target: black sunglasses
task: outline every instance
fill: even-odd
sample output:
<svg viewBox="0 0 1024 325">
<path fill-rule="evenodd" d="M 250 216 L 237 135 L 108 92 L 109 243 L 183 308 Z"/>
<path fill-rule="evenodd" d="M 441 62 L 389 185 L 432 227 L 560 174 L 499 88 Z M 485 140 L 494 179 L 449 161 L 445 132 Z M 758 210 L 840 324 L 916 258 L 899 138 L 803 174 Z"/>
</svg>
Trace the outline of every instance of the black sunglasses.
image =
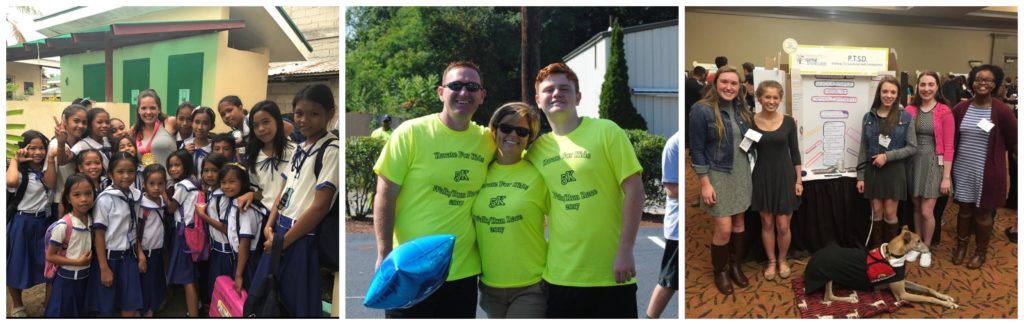
<svg viewBox="0 0 1024 325">
<path fill-rule="evenodd" d="M 465 83 L 457 81 L 453 81 L 445 85 L 445 87 L 451 90 L 456 92 L 460 91 L 465 87 L 468 92 L 476 92 L 484 88 L 483 86 L 477 83 L 473 82 L 469 82 Z"/>
<path fill-rule="evenodd" d="M 526 137 L 530 134 L 530 130 L 527 128 L 514 126 L 506 124 L 499 124 L 499 130 L 506 134 L 511 134 L 514 130 L 516 134 L 520 137 Z"/>
</svg>

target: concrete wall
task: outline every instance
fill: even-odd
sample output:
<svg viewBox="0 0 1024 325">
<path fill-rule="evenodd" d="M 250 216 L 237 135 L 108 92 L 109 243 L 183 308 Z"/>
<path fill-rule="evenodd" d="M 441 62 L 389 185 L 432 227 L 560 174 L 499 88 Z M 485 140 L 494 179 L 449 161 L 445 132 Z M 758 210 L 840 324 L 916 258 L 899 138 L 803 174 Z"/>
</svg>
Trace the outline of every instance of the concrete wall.
<svg viewBox="0 0 1024 325">
<path fill-rule="evenodd" d="M 217 64 L 217 33 L 170 40 L 163 42 L 138 45 L 121 48 L 114 51 L 113 84 L 113 101 L 121 102 L 123 93 L 123 61 L 142 58 L 150 58 L 150 88 L 155 89 L 162 97 L 167 91 L 168 56 L 173 55 L 200 52 L 204 52 L 203 91 L 203 98 L 198 101 L 204 105 L 216 105 L 210 103 L 213 99 L 214 92 L 215 68 Z M 82 97 L 83 91 L 83 66 L 89 64 L 104 63 L 104 52 L 92 52 L 82 54 L 61 56 L 61 71 L 62 77 L 68 79 L 70 83 L 62 88 L 62 98 L 75 98 Z M 166 102 L 164 108 L 165 112 L 171 104 Z"/>
<path fill-rule="evenodd" d="M 965 73 L 970 71 L 968 60 L 978 60 L 989 63 L 993 45 L 992 32 L 971 30 L 896 26 L 776 18 L 685 12 L 685 69 L 690 71 L 694 60 L 704 63 L 713 62 L 715 57 L 721 55 L 728 57 L 730 64 L 738 68 L 744 62 L 750 62 L 763 67 L 766 56 L 775 57 L 782 49 L 782 41 L 787 38 L 794 38 L 799 44 L 895 48 L 898 55 L 899 69 L 903 71 L 934 70 L 944 75 L 948 72 Z M 1015 53 L 1017 47 L 1016 34 L 1012 41 L 1000 46 L 999 57 L 1011 47 Z M 781 61 L 786 62 L 788 57 L 783 52 Z M 992 63 L 1003 66 L 1000 60 Z"/>
<path fill-rule="evenodd" d="M 33 85 L 33 95 L 29 96 L 25 96 L 25 100 L 30 101 L 41 101 L 42 97 L 41 92 L 44 85 L 42 74 L 42 66 L 28 64 L 15 62 L 7 62 L 6 67 L 7 71 L 7 75 L 18 87 L 13 93 L 15 97 L 25 95 L 25 82 L 31 82 Z"/>
<path fill-rule="evenodd" d="M 216 71 L 216 79 L 214 83 L 212 96 L 206 96 L 209 100 L 203 102 L 204 105 L 212 108 L 216 111 L 219 100 L 225 96 L 232 95 L 238 96 L 241 100 L 245 109 L 250 109 L 254 104 L 267 98 L 267 67 L 269 63 L 269 49 L 260 47 L 261 53 L 239 50 L 225 47 L 221 47 L 218 52 Z M 223 123 L 218 115 L 215 132 L 227 132 L 230 128 Z"/>
<path fill-rule="evenodd" d="M 306 85 L 318 83 L 323 83 L 331 88 L 337 102 L 340 98 L 340 81 L 336 76 L 327 80 L 318 81 L 296 82 L 275 82 L 267 84 L 268 91 L 265 98 L 276 102 L 283 113 L 289 113 L 293 112 L 292 102 L 296 93 L 298 93 Z"/>
<path fill-rule="evenodd" d="M 332 58 L 337 59 L 339 56 L 339 45 L 340 25 L 339 7 L 334 6 L 326 7 L 299 7 L 285 6 L 284 9 L 292 20 L 303 34 L 306 39 L 314 49 L 309 59 L 317 59 Z"/>
<path fill-rule="evenodd" d="M 59 118 L 62 113 L 64 108 L 71 104 L 71 102 L 13 101 L 6 101 L 7 110 L 23 109 L 24 111 L 22 115 L 7 117 L 7 123 L 18 124 L 26 124 L 26 130 L 36 130 L 52 138 L 54 126 L 53 117 Z M 97 102 L 92 107 L 100 107 L 105 109 L 111 116 L 111 118 L 118 118 L 124 121 L 129 121 L 129 104 L 123 103 Z M 10 131 L 11 133 L 20 134 L 23 130 Z"/>
</svg>

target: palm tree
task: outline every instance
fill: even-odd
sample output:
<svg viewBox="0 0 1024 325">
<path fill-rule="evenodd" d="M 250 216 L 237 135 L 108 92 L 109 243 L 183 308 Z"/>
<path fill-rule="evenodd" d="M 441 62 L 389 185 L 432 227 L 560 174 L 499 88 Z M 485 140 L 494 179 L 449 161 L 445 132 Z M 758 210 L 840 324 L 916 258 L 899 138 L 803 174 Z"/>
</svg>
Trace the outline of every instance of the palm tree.
<svg viewBox="0 0 1024 325">
<path fill-rule="evenodd" d="M 26 40 L 19 25 L 20 21 L 12 14 L 17 13 L 29 16 L 41 16 L 42 12 L 31 6 L 13 6 L 8 8 L 14 10 L 9 10 L 5 15 L 6 22 L 10 27 L 9 35 L 12 35 L 16 41 L 16 44 L 20 44 L 26 42 Z"/>
</svg>

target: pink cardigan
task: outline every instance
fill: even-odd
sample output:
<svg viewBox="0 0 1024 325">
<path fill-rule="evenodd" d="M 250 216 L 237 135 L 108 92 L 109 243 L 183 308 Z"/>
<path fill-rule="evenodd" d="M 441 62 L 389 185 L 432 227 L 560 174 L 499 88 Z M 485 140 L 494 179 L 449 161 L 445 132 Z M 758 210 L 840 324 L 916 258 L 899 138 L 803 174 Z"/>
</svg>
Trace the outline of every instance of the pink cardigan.
<svg viewBox="0 0 1024 325">
<path fill-rule="evenodd" d="M 944 161 L 951 163 L 954 157 L 954 137 L 956 130 L 954 124 L 954 120 L 950 109 L 947 105 L 940 103 L 936 103 L 933 118 L 934 130 L 936 141 L 936 147 L 935 149 L 936 155 L 941 155 Z M 916 118 L 918 108 L 913 105 L 906 107 L 911 116 Z"/>
</svg>

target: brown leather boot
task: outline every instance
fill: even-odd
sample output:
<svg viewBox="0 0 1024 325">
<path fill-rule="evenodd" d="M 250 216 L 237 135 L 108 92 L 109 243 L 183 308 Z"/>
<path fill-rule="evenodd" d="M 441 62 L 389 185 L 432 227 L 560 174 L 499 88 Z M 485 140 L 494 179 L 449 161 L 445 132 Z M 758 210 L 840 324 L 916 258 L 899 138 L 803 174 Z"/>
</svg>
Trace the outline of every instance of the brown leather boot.
<svg viewBox="0 0 1024 325">
<path fill-rule="evenodd" d="M 955 265 L 961 265 L 966 257 L 966 255 L 969 243 L 970 233 L 972 221 L 970 217 L 958 216 L 957 221 L 957 244 L 953 251 L 952 262 Z"/>
<path fill-rule="evenodd" d="M 711 244 L 711 253 L 713 268 L 713 273 L 715 286 L 722 294 L 727 295 L 733 294 L 733 288 L 727 272 L 727 268 L 729 263 L 729 244 L 720 246 Z"/>
<path fill-rule="evenodd" d="M 978 269 L 985 263 L 988 247 L 993 231 L 994 223 L 991 217 L 988 217 L 988 222 L 979 221 L 975 224 L 976 244 L 976 251 L 974 257 L 967 263 L 967 268 L 972 269 Z"/>
<path fill-rule="evenodd" d="M 868 243 L 867 249 L 870 250 L 879 247 L 883 241 L 882 241 L 884 225 L 884 221 L 880 220 L 872 221 L 872 226 L 869 244 Z"/>
<path fill-rule="evenodd" d="M 731 253 L 729 267 L 729 275 L 737 287 L 745 288 L 750 284 L 741 269 L 745 254 L 745 248 L 744 233 L 731 233 L 729 245 L 731 250 Z"/>
<path fill-rule="evenodd" d="M 899 234 L 900 230 L 900 226 L 898 222 L 893 224 L 887 222 L 883 222 L 883 234 L 882 243 L 887 243 L 891 241 Z"/>
</svg>

